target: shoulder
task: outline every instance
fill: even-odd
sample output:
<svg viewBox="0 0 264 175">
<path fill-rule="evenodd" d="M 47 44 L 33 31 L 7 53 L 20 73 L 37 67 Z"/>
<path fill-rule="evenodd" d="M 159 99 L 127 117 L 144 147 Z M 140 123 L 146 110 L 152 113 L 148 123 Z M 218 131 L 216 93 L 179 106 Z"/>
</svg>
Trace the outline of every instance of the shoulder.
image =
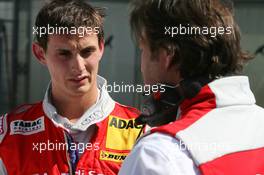
<svg viewBox="0 0 264 175">
<path fill-rule="evenodd" d="M 38 113 L 42 110 L 39 109 L 42 109 L 42 102 L 37 102 L 39 103 L 31 104 L 24 104 L 17 107 L 10 112 L 6 114 L 0 115 L 0 143 L 2 142 L 6 135 L 8 131 L 12 132 L 13 126 L 14 125 L 19 122 L 22 123 L 20 122 L 35 120 L 37 115 L 37 117 L 42 114 Z"/>
<path fill-rule="evenodd" d="M 109 116 L 109 127 L 112 127 L 123 130 L 124 131 L 123 129 L 128 130 L 129 128 L 129 132 L 134 132 L 135 136 L 134 140 L 135 139 L 136 139 L 139 133 L 143 126 L 142 125 L 138 125 L 135 123 L 135 119 L 138 117 L 139 113 L 139 112 L 137 109 L 116 103 L 116 105 L 114 109 Z"/>
<path fill-rule="evenodd" d="M 180 148 L 180 142 L 174 138 L 168 135 L 159 133 L 155 133 L 146 136 L 141 139 L 135 146 L 130 155 L 126 158 L 122 168 L 121 172 L 134 172 L 134 174 L 144 174 L 148 171 L 152 171 L 154 175 L 155 174 L 169 174 L 167 175 L 177 174 L 196 175 L 198 174 L 198 170 L 195 166 L 189 154 L 186 150 Z"/>
<path fill-rule="evenodd" d="M 15 108 L 10 112 L 9 111 L 8 116 L 13 116 L 11 117 L 19 116 L 23 115 L 31 111 L 35 110 L 34 112 L 37 112 L 35 111 L 43 108 L 42 107 L 42 102 L 36 102 L 38 103 L 30 104 L 24 104 L 19 106 Z"/>
<path fill-rule="evenodd" d="M 157 133 L 150 134 L 146 136 L 143 136 L 135 146 L 135 149 L 141 150 L 147 149 L 151 151 L 159 154 L 164 156 L 167 160 L 171 160 L 175 158 L 174 156 L 178 157 L 176 158 L 181 158 L 191 160 L 188 152 L 185 148 L 185 145 L 180 141 L 169 135 L 157 132 Z"/>
<path fill-rule="evenodd" d="M 116 115 L 122 117 L 126 119 L 133 119 L 139 116 L 140 112 L 139 110 L 133 107 L 124 105 L 117 102 L 115 102 L 115 107 L 113 111 L 112 112 L 113 115 Z"/>
</svg>

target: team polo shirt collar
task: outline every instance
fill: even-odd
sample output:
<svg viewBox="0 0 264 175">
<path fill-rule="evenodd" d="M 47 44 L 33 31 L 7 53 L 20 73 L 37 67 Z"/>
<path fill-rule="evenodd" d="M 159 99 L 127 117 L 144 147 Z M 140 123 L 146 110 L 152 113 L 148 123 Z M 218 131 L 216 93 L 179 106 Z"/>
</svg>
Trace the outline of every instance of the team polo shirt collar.
<svg viewBox="0 0 264 175">
<path fill-rule="evenodd" d="M 98 98 L 95 104 L 93 105 L 88 109 L 86 111 L 80 118 L 76 123 L 74 123 L 70 122 L 67 118 L 62 116 L 58 114 L 56 108 L 52 105 L 50 95 L 51 97 L 51 85 L 50 83 L 48 87 L 43 101 L 43 109 L 45 114 L 52 120 L 55 125 L 62 127 L 72 132 L 73 131 L 83 131 L 87 130 L 88 127 L 105 119 L 113 110 L 115 106 L 115 103 L 108 93 L 106 88 L 107 82 L 103 77 L 99 76 L 97 76 L 97 87 L 100 93 L 99 92 Z"/>
</svg>

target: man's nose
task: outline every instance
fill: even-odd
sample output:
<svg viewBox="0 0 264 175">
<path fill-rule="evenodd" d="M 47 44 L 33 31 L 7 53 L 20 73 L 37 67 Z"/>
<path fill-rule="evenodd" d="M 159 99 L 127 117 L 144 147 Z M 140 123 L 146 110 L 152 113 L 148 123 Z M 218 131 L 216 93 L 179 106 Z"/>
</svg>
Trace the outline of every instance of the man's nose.
<svg viewBox="0 0 264 175">
<path fill-rule="evenodd" d="M 72 62 L 72 66 L 71 69 L 74 74 L 81 74 L 85 69 L 85 65 L 84 60 L 78 53 L 76 57 L 77 58 L 74 58 Z"/>
</svg>

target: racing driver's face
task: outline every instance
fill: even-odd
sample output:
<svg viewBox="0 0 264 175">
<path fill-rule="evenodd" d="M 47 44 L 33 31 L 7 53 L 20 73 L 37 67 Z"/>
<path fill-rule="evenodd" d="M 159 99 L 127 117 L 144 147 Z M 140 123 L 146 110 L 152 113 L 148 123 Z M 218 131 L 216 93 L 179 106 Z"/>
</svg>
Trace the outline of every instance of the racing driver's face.
<svg viewBox="0 0 264 175">
<path fill-rule="evenodd" d="M 48 39 L 47 48 L 45 52 L 42 47 L 37 44 L 33 44 L 33 50 L 38 59 L 42 64 L 46 65 L 49 71 L 51 77 L 52 87 L 52 92 L 67 95 L 74 96 L 83 95 L 93 91 L 96 87 L 96 77 L 98 72 L 98 68 L 99 62 L 103 54 L 104 46 L 103 42 L 98 43 L 98 36 L 94 34 L 92 35 L 87 35 L 83 37 L 66 35 L 50 35 Z"/>
</svg>

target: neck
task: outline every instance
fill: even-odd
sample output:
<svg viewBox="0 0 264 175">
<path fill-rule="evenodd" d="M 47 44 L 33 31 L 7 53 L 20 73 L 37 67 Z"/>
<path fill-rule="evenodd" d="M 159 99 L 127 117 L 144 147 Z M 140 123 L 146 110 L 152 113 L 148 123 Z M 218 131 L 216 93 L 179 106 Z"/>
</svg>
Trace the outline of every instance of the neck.
<svg viewBox="0 0 264 175">
<path fill-rule="evenodd" d="M 74 122 L 78 120 L 85 112 L 88 109 L 94 104 L 96 103 L 97 98 L 99 94 L 98 93 L 98 92 L 96 85 L 93 89 L 92 87 L 91 90 L 85 94 L 76 96 L 77 95 L 59 95 L 61 94 L 57 92 L 52 89 L 52 93 L 51 97 L 52 103 L 56 108 L 58 113 L 63 116 L 67 118 L 72 122 Z"/>
<path fill-rule="evenodd" d="M 177 70 L 177 72 L 173 70 L 172 71 L 168 71 L 163 78 L 164 83 L 175 86 L 179 84 L 178 83 L 182 80 L 182 77 L 181 77 L 179 72 Z"/>
</svg>

